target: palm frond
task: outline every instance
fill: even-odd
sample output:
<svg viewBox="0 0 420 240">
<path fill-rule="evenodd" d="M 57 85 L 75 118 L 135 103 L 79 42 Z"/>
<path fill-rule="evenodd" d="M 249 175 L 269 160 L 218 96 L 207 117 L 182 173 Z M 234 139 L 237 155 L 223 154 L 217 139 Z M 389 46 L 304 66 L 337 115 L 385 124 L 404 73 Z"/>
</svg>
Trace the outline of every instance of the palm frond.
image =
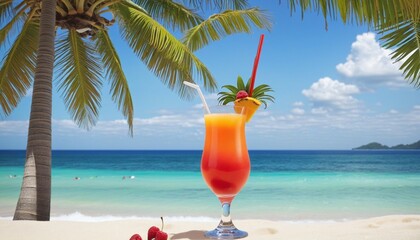
<svg viewBox="0 0 420 240">
<path fill-rule="evenodd" d="M 390 27 L 380 33 L 386 34 L 381 37 L 384 42 L 384 47 L 394 50 L 391 55 L 392 59 L 396 61 L 402 61 L 403 63 L 400 68 L 404 73 L 406 79 L 417 88 L 420 88 L 420 22 L 407 21 L 401 22 L 401 24 Z"/>
<path fill-rule="evenodd" d="M 340 14 L 342 21 L 346 23 L 351 21 L 360 24 L 367 24 L 374 27 L 380 33 L 385 35 L 381 38 L 384 42 L 385 47 L 393 50 L 392 57 L 394 60 L 403 62 L 401 68 L 403 71 L 406 79 L 417 87 L 420 87 L 420 39 L 419 35 L 420 17 L 420 0 L 396 0 L 390 1 L 368 0 L 288 0 L 292 12 L 296 11 L 296 7 L 300 5 L 302 17 L 306 10 L 310 10 L 321 11 L 326 21 L 328 17 L 334 19 Z"/>
<path fill-rule="evenodd" d="M 184 4 L 186 4 L 198 9 L 217 9 L 221 10 L 226 9 L 243 9 L 247 7 L 248 7 L 248 1 L 246 0 L 204 0 L 206 1 L 200 0 L 183 0 Z"/>
<path fill-rule="evenodd" d="M 183 44 L 155 20 L 130 1 L 123 1 L 110 6 L 119 22 L 122 36 L 126 39 L 129 45 L 138 56 L 154 74 L 160 78 L 162 82 L 172 89 L 177 88 L 178 92 L 181 97 L 188 97 L 196 93 L 181 83 L 184 81 L 189 81 L 193 82 L 197 79 L 201 79 L 205 88 L 210 91 L 216 90 L 216 83 L 213 77 L 209 71 L 199 59 L 192 53 L 190 49 Z"/>
<path fill-rule="evenodd" d="M 198 24 L 203 20 L 194 10 L 190 9 L 183 5 L 173 1 L 161 0 L 156 0 L 152 1 L 148 0 L 132 0 L 137 4 L 146 10 L 150 16 L 154 18 L 155 20 L 160 21 L 163 26 L 172 28 L 173 29 L 178 29 L 184 31 Z"/>
<path fill-rule="evenodd" d="M 317 12 L 321 12 L 326 22 L 330 19 L 336 20 L 340 16 L 342 21 L 346 23 L 350 22 L 354 22 L 358 24 L 367 24 L 374 26 L 382 25 L 386 23 L 393 25 L 399 21 L 399 16 L 398 12 L 405 9 L 404 2 L 411 1 L 418 1 L 416 0 L 399 0 L 389 1 L 367 0 L 289 0 L 289 2 L 291 13 L 295 12 L 298 6 L 300 6 L 302 18 L 306 10 L 313 10 Z"/>
<path fill-rule="evenodd" d="M 25 9 L 21 9 L 19 12 L 14 15 L 10 21 L 6 23 L 2 29 L 0 29 L 0 48 L 7 42 L 5 41 L 9 35 L 10 31 L 16 26 L 23 22 L 25 22 L 25 19 L 27 19 L 27 14 L 25 13 Z M 1 16 L 1 11 L 0 14 Z"/>
<path fill-rule="evenodd" d="M 252 25 L 261 28 L 271 29 L 271 23 L 267 14 L 257 8 L 250 8 L 252 9 L 239 10 L 231 11 L 233 10 L 228 10 L 221 13 L 213 15 L 203 22 L 187 31 L 183 39 L 183 41 L 193 52 L 207 45 L 212 41 L 220 40 L 221 38 L 234 33 L 250 33 L 252 30 Z"/>
<path fill-rule="evenodd" d="M 101 30 L 97 33 L 95 41 L 97 50 L 102 57 L 102 62 L 104 67 L 106 71 L 106 76 L 111 84 L 111 88 L 112 100 L 118 105 L 118 109 L 122 110 L 123 116 L 127 118 L 127 121 L 129 128 L 130 135 L 133 135 L 133 115 L 134 113 L 132 99 L 127 80 L 123 71 L 119 57 L 109 37 L 108 33 L 104 30 Z"/>
<path fill-rule="evenodd" d="M 27 20 L 23 26 L 21 32 L 17 37 L 9 50 L 6 54 L 2 62 L 2 65 L 0 69 L 0 107 L 1 113 L 8 115 L 18 104 L 21 98 L 26 95 L 27 91 L 32 83 L 35 70 L 36 54 L 38 46 L 39 34 L 39 23 L 27 19 Z"/>
<path fill-rule="evenodd" d="M 100 58 L 97 56 L 95 46 L 90 42 L 84 41 L 74 29 L 70 29 L 67 35 L 61 38 L 57 41 L 57 45 L 56 56 L 57 56 L 56 65 L 59 71 L 58 80 L 59 91 L 61 91 L 67 108 L 75 122 L 80 126 L 89 129 L 96 123 L 98 116 L 98 112 L 100 105 L 101 71 Z"/>
<path fill-rule="evenodd" d="M 0 2 L 0 22 L 2 23 L 6 22 L 8 18 L 12 15 L 13 3 L 12 5 L 13 1 L 11 0 L 2 0 L 4 1 Z"/>
</svg>

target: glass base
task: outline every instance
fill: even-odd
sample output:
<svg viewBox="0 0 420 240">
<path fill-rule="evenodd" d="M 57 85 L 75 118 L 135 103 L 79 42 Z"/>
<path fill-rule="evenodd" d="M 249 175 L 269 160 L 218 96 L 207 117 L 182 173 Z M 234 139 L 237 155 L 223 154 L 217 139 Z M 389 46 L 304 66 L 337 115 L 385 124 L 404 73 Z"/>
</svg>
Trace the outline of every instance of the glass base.
<svg viewBox="0 0 420 240">
<path fill-rule="evenodd" d="M 234 239 L 243 238 L 248 236 L 248 233 L 244 231 L 242 231 L 238 229 L 233 225 L 229 226 L 219 226 L 215 229 L 207 232 L 205 233 L 205 237 L 213 239 Z"/>
</svg>

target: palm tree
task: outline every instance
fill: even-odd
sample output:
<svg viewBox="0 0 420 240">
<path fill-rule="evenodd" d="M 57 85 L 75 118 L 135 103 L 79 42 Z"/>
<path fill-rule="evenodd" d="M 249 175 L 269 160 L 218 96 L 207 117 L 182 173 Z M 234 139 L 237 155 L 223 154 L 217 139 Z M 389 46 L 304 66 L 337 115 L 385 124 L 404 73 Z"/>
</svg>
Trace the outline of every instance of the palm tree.
<svg viewBox="0 0 420 240">
<path fill-rule="evenodd" d="M 401 61 L 402 64 L 400 68 L 403 72 L 405 79 L 419 89 L 420 87 L 420 0 L 325 0 L 289 0 L 289 5 L 292 12 L 296 11 L 296 7 L 300 5 L 302 16 L 306 10 L 314 10 L 323 14 L 327 26 L 327 19 L 337 19 L 339 16 L 344 23 L 354 22 L 357 24 L 366 24 L 374 29 L 382 36 L 380 40 L 383 47 L 392 50 L 391 56 L 393 60 L 397 62 Z"/>
<path fill-rule="evenodd" d="M 140 59 L 156 75 L 169 87 L 177 90 L 180 96 L 187 98 L 190 94 L 181 81 L 201 80 L 207 90 L 214 90 L 217 85 L 209 70 L 192 52 L 211 42 L 230 34 L 242 32 L 251 32 L 252 27 L 263 28 L 271 28 L 268 16 L 257 8 L 248 8 L 247 0 L 185 0 L 180 2 L 164 0 L 4 0 L 0 1 L 0 47 L 5 47 L 10 37 L 14 40 L 1 63 L 0 74 L 0 112 L 6 115 L 10 114 L 31 86 L 33 77 L 33 94 L 29 127 L 25 168 L 22 186 L 14 217 L 15 220 L 49 220 L 50 214 L 51 184 L 51 138 L 52 74 L 54 66 L 58 74 L 55 80 L 74 121 L 80 126 L 89 129 L 97 122 L 101 98 L 100 91 L 104 79 L 109 80 L 112 98 L 127 119 L 130 134 L 132 134 L 133 106 L 127 80 L 122 70 L 120 60 L 108 34 L 108 28 L 117 21 L 122 36 Z M 226 10 L 205 19 L 196 12 L 206 8 Z M 167 28 L 186 33 L 183 39 L 179 41 Z"/>
</svg>

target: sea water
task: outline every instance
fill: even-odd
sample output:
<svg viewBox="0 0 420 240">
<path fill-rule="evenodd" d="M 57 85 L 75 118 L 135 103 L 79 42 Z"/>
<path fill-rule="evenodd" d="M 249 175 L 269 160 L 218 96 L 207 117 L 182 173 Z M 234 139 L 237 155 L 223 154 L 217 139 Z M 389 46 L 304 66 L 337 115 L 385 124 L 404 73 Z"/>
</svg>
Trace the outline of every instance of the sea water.
<svg viewBox="0 0 420 240">
<path fill-rule="evenodd" d="M 233 202 L 231 211 L 234 219 L 258 219 L 304 221 L 316 221 L 356 219 L 395 214 L 420 214 L 420 151 L 250 151 L 252 168 L 250 177 L 245 186 Z M 192 219 L 196 221 L 216 220 L 220 214 L 220 203 L 203 181 L 200 171 L 201 151 L 52 151 L 52 188 L 51 215 L 53 219 L 96 221 L 137 218 L 156 218 L 162 216 L 169 218 Z M 12 218 L 19 194 L 23 173 L 25 158 L 25 151 L 11 150 L 0 150 L 0 218 Z"/>
</svg>

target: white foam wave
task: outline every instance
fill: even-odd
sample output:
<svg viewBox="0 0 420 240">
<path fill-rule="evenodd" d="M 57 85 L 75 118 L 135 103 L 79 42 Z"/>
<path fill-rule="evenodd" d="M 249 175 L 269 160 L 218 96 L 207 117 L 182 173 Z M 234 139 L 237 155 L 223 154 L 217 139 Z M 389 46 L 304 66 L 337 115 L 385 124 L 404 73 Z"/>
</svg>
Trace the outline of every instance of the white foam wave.
<svg viewBox="0 0 420 240">
<path fill-rule="evenodd" d="M 75 213 L 61 215 L 57 216 L 52 216 L 50 221 L 65 221 L 88 222 L 100 222 L 111 221 L 132 220 L 156 220 L 157 217 L 153 217 L 127 216 L 119 216 L 109 215 L 93 216 L 85 215 L 79 212 L 73 212 Z M 214 218 L 206 217 L 181 216 L 169 216 L 165 217 L 166 221 L 183 221 L 190 222 L 188 221 L 199 222 L 217 222 L 218 220 Z"/>
<path fill-rule="evenodd" d="M 135 220 L 148 220 L 153 221 L 160 217 L 144 216 L 126 216 L 104 215 L 92 216 L 88 215 L 78 212 L 74 212 L 74 213 L 51 216 L 51 221 L 59 221 L 82 222 L 103 222 L 112 221 Z M 165 221 L 172 222 L 209 222 L 214 223 L 219 221 L 220 219 L 213 218 L 202 216 L 164 216 Z M 345 218 L 346 219 L 297 219 L 291 220 L 286 219 L 270 220 L 273 221 L 280 221 L 295 224 L 320 223 L 329 223 L 344 222 L 359 219 L 357 218 L 353 219 L 349 219 Z M 0 216 L 0 220 L 6 220 L 10 221 L 14 218 L 11 216 Z"/>
</svg>

